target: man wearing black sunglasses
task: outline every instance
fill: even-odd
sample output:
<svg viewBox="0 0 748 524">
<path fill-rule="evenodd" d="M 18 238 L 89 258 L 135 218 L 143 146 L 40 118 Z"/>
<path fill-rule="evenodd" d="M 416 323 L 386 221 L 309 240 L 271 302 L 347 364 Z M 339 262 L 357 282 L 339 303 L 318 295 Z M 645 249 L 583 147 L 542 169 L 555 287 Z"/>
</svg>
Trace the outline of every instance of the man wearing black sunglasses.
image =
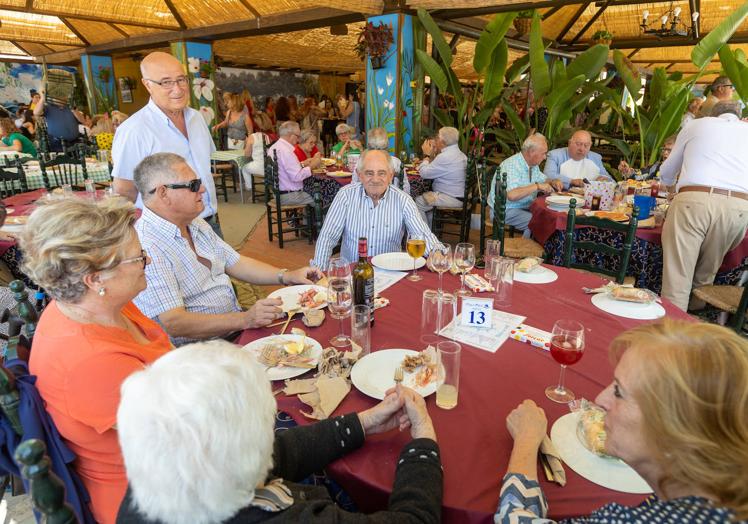
<svg viewBox="0 0 748 524">
<path fill-rule="evenodd" d="M 112 149 L 114 188 L 117 193 L 126 197 L 142 208 L 142 200 L 133 182 L 133 171 L 140 161 L 149 155 L 161 152 L 171 152 L 183 157 L 202 182 L 205 190 L 200 193 L 205 207 L 200 214 L 220 236 L 221 234 L 217 211 L 217 197 L 211 171 L 210 156 L 215 148 L 205 119 L 199 112 L 189 107 L 190 95 L 189 81 L 180 62 L 170 54 L 155 51 L 146 56 L 141 63 L 142 83 L 151 96 L 148 104 L 129 118 L 118 127 Z"/>
<path fill-rule="evenodd" d="M 170 153 L 158 153 L 145 158 L 135 169 L 134 182 L 144 202 L 143 214 L 135 225 L 141 242 L 152 261 L 146 269 L 147 288 L 134 300 L 143 313 L 160 323 L 177 346 L 196 340 L 230 336 L 245 329 L 265 326 L 282 315 L 280 299 L 262 299 L 247 311 L 241 311 L 229 277 L 256 284 L 311 284 L 323 276 L 318 270 L 306 267 L 290 271 L 242 256 L 227 244 L 199 217 L 204 208 L 203 200 L 204 186 L 182 157 Z"/>
</svg>

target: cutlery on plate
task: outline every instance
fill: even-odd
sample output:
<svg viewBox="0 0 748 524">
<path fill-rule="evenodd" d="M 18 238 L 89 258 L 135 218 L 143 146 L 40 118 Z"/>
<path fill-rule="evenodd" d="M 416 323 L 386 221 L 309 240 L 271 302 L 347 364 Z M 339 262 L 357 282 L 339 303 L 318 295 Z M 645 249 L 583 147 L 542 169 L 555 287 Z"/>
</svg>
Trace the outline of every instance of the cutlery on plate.
<svg viewBox="0 0 748 524">
<path fill-rule="evenodd" d="M 394 375 L 394 380 L 396 384 L 396 385 L 401 384 L 404 378 L 403 368 L 398 366 L 395 370 Z"/>
<path fill-rule="evenodd" d="M 283 335 L 285 332 L 289 323 L 294 315 L 300 311 L 300 309 L 299 309 L 288 310 L 287 315 L 288 315 L 284 325 L 283 326 L 279 334 L 279 335 Z"/>
</svg>

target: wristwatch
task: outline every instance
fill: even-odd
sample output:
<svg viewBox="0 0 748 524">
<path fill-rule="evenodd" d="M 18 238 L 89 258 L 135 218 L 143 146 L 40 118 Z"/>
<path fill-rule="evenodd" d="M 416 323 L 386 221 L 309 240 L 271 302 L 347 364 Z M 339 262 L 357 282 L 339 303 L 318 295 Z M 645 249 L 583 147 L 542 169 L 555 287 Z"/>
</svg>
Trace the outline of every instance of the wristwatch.
<svg viewBox="0 0 748 524">
<path fill-rule="evenodd" d="M 277 279 L 279 284 L 281 285 L 285 285 L 285 283 L 283 279 L 285 274 L 288 272 L 288 268 L 281 268 L 277 274 Z"/>
</svg>

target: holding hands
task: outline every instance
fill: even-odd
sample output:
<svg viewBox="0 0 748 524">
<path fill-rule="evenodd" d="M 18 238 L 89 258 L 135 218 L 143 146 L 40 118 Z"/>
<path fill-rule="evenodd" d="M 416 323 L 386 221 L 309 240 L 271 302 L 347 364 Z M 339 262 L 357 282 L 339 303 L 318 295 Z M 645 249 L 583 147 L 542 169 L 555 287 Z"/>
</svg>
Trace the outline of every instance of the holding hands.
<svg viewBox="0 0 748 524">
<path fill-rule="evenodd" d="M 410 388 L 399 386 L 387 391 L 385 398 L 377 405 L 358 414 L 359 418 L 366 435 L 383 433 L 398 427 L 401 432 L 409 427 L 413 439 L 422 438 L 428 438 L 436 441 L 436 435 L 423 398 Z"/>
</svg>

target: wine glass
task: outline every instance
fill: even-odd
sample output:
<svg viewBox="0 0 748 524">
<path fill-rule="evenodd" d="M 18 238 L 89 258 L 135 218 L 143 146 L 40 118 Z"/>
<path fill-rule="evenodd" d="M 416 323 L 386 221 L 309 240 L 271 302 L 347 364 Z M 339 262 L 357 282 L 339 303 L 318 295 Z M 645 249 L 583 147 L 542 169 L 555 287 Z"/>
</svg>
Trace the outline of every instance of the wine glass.
<svg viewBox="0 0 748 524">
<path fill-rule="evenodd" d="M 352 306 L 352 295 L 351 282 L 350 278 L 340 277 L 328 277 L 328 307 L 333 318 L 339 319 L 340 323 L 340 333 L 332 338 L 329 342 L 335 347 L 345 347 L 350 345 L 350 338 L 344 333 L 344 324 L 343 320 L 350 315 Z"/>
<path fill-rule="evenodd" d="M 409 234 L 406 246 L 406 249 L 409 256 L 413 258 L 413 270 L 412 274 L 408 276 L 408 280 L 416 282 L 422 280 L 422 277 L 416 273 L 416 261 L 424 254 L 426 246 L 426 242 L 422 234 Z"/>
<path fill-rule="evenodd" d="M 561 366 L 561 371 L 558 385 L 546 388 L 545 393 L 547 398 L 558 403 L 567 403 L 575 399 L 574 392 L 564 387 L 564 378 L 567 365 L 572 365 L 579 361 L 583 355 L 585 343 L 584 326 L 579 322 L 572 320 L 557 320 L 553 326 L 550 351 L 552 356 Z"/>
<path fill-rule="evenodd" d="M 443 277 L 443 273 L 449 270 L 452 265 L 452 253 L 450 245 L 446 244 L 447 245 L 439 245 L 432 249 L 429 256 L 429 264 L 432 270 L 439 274 L 439 284 L 438 291 L 440 295 L 443 293 L 443 288 L 442 283 Z"/>
<path fill-rule="evenodd" d="M 458 243 L 455 248 L 454 255 L 454 261 L 455 265 L 461 273 L 461 288 L 454 293 L 458 296 L 465 297 L 473 295 L 469 290 L 465 288 L 465 275 L 475 266 L 475 252 L 474 245 L 469 243 Z"/>
</svg>

